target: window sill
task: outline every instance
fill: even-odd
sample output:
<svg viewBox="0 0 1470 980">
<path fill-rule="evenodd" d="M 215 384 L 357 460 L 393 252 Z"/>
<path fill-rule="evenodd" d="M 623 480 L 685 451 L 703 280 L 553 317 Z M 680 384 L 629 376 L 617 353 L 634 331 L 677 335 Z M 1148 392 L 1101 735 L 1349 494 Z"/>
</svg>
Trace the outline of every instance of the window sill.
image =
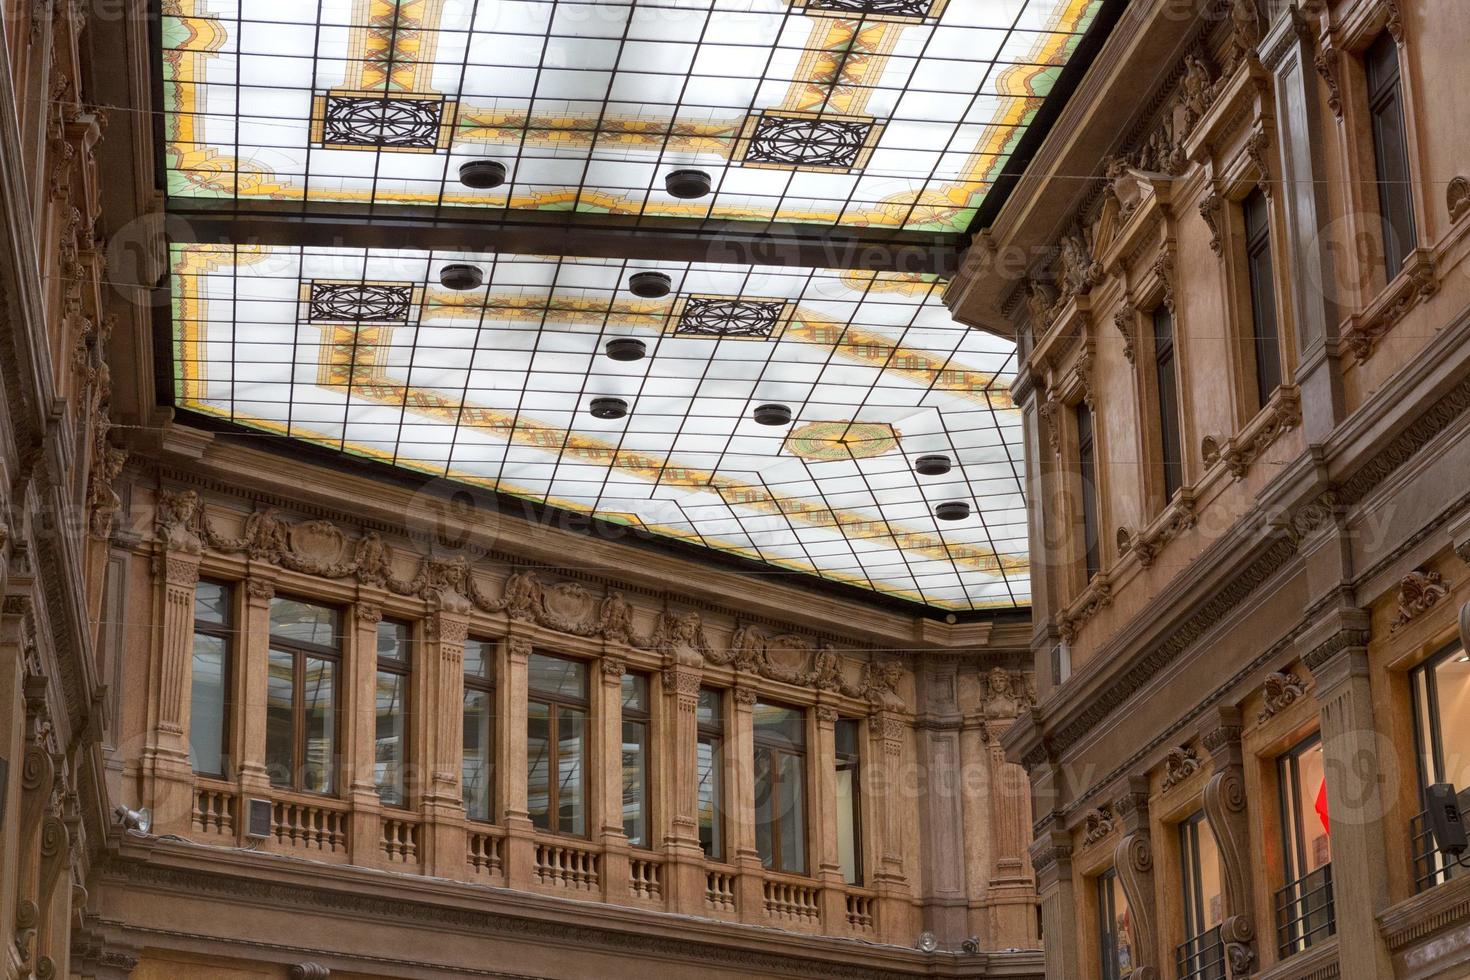
<svg viewBox="0 0 1470 980">
<path fill-rule="evenodd" d="M 1380 341 L 1413 309 L 1438 291 L 1439 281 L 1434 251 L 1417 247 L 1405 261 L 1403 268 L 1374 301 L 1360 313 L 1349 318 L 1340 329 L 1341 343 L 1352 355 L 1356 363 L 1360 365 L 1371 359 Z"/>
<path fill-rule="evenodd" d="M 1202 453 L 1207 472 L 1222 464 L 1235 480 L 1244 479 L 1252 465 L 1283 434 L 1301 424 L 1300 392 L 1297 386 L 1284 384 L 1277 388 L 1265 406 L 1243 427 L 1235 435 L 1223 440 L 1207 435 L 1202 441 Z"/>
</svg>

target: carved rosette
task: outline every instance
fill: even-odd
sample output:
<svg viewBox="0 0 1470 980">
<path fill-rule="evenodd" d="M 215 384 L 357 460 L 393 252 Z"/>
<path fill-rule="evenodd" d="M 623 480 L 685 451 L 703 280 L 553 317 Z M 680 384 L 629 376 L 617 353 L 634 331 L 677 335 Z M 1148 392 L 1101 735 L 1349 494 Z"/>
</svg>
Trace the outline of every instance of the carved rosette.
<svg viewBox="0 0 1470 980">
<path fill-rule="evenodd" d="M 1437 571 L 1414 570 L 1401 580 L 1397 601 L 1397 612 L 1390 625 L 1390 630 L 1396 632 L 1427 611 L 1448 595 L 1449 590 L 1444 583 L 1443 576 Z"/>
<path fill-rule="evenodd" d="M 1165 772 L 1162 782 L 1162 788 L 1166 791 L 1173 788 L 1200 770 L 1200 762 L 1193 746 L 1187 744 L 1170 748 L 1165 758 Z"/>
<path fill-rule="evenodd" d="M 1264 722 L 1284 710 L 1303 696 L 1305 692 L 1305 683 L 1289 670 L 1268 674 L 1263 685 L 1263 706 L 1258 716 L 1258 722 Z"/>
<path fill-rule="evenodd" d="M 1109 806 L 1105 805 L 1091 810 L 1084 817 L 1085 826 L 1083 843 L 1084 847 L 1089 847 L 1108 837 L 1113 831 L 1115 826 L 1113 813 Z"/>
</svg>

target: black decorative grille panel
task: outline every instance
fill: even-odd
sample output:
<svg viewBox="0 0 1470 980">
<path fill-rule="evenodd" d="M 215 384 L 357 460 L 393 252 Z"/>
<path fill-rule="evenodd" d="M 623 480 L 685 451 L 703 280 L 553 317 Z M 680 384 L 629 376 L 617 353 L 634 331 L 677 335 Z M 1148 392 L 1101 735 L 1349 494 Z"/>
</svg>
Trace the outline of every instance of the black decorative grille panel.
<svg viewBox="0 0 1470 980">
<path fill-rule="evenodd" d="M 861 13 L 900 17 L 923 18 L 929 15 L 934 0 L 807 0 L 806 7 L 810 10 L 833 11 L 845 13 Z"/>
<path fill-rule="evenodd" d="M 845 120 L 813 119 L 767 115 L 757 119 L 744 162 L 775 164 L 800 167 L 851 169 L 857 166 L 873 126 L 872 122 Z"/>
<path fill-rule="evenodd" d="M 763 338 L 771 337 L 782 318 L 787 303 L 779 300 L 766 301 L 693 296 L 687 299 L 674 331 L 675 335 Z"/>
<path fill-rule="evenodd" d="M 438 146 L 444 101 L 437 98 L 420 99 L 328 94 L 325 99 L 323 137 L 324 145 L 390 147 L 433 151 Z"/>
<path fill-rule="evenodd" d="M 413 286 L 409 284 L 333 283 L 313 282 L 310 287 L 308 320 L 314 322 L 407 323 L 412 303 Z"/>
</svg>

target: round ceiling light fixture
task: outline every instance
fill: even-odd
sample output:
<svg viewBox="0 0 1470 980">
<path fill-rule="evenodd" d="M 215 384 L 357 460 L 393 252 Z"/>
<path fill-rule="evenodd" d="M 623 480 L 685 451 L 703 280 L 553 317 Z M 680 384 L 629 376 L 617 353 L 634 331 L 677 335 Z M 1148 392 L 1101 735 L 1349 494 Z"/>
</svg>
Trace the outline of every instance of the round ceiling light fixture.
<svg viewBox="0 0 1470 980">
<path fill-rule="evenodd" d="M 628 288 L 635 296 L 652 299 L 664 297 L 670 292 L 672 285 L 672 279 L 665 273 L 645 271 L 632 274 L 628 280 Z"/>
<path fill-rule="evenodd" d="M 779 426 L 789 424 L 792 419 L 791 409 L 787 405 L 775 403 L 758 405 L 753 412 L 753 418 L 759 424 L 771 426 Z"/>
<path fill-rule="evenodd" d="M 590 412 L 595 418 L 607 420 L 618 419 L 627 415 L 628 405 L 624 399 L 613 397 L 597 397 L 590 400 Z"/>
<path fill-rule="evenodd" d="M 444 266 L 440 271 L 440 281 L 443 286 L 451 290 L 460 291 L 478 288 L 483 282 L 483 272 L 477 265 L 458 263 L 452 263 Z"/>
<path fill-rule="evenodd" d="M 605 354 L 613 360 L 627 362 L 640 360 L 646 356 L 647 348 L 643 341 L 633 338 L 615 338 L 608 341 L 605 345 Z"/>
<path fill-rule="evenodd" d="M 474 189 L 493 189 L 503 184 L 507 176 L 507 169 L 504 164 L 494 160 L 482 159 L 466 162 L 459 167 L 459 180 L 467 187 Z"/>
<path fill-rule="evenodd" d="M 931 454 L 918 457 L 914 463 L 914 468 L 917 473 L 928 476 L 934 476 L 946 474 L 952 469 L 952 463 L 950 457 L 943 454 Z"/>
<path fill-rule="evenodd" d="M 971 512 L 969 503 L 962 501 L 946 501 L 937 505 L 934 510 L 934 514 L 938 519 L 948 521 L 958 521 L 967 518 Z"/>
<path fill-rule="evenodd" d="M 668 173 L 665 178 L 666 190 L 671 196 L 682 199 L 694 199 L 706 196 L 711 191 L 712 179 L 709 173 L 695 169 L 679 169 Z"/>
</svg>

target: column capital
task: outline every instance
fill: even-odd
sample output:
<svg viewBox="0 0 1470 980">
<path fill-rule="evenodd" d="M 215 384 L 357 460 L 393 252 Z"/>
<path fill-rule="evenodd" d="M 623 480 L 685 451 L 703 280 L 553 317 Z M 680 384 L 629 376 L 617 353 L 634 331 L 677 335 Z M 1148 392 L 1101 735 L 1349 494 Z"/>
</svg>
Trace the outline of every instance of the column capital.
<svg viewBox="0 0 1470 980">
<path fill-rule="evenodd" d="M 1348 607 L 1339 607 L 1331 610 L 1309 629 L 1300 642 L 1301 648 L 1305 650 L 1301 660 L 1317 682 L 1319 698 L 1323 696 L 1325 689 L 1339 683 L 1353 672 L 1353 663 L 1360 660 L 1366 669 L 1366 648 L 1371 638 L 1370 615 L 1366 610 Z"/>
<path fill-rule="evenodd" d="M 506 638 L 506 650 L 508 658 L 521 664 L 526 664 L 532 651 L 533 645 L 529 638 L 520 636 L 511 636 Z"/>
<path fill-rule="evenodd" d="M 1070 879 L 1072 866 L 1073 848 L 1070 835 L 1061 829 L 1051 828 L 1033 841 L 1029 849 L 1032 865 L 1038 880 L 1038 889 L 1042 888 L 1044 879 L 1049 879 L 1053 881 Z"/>
</svg>

